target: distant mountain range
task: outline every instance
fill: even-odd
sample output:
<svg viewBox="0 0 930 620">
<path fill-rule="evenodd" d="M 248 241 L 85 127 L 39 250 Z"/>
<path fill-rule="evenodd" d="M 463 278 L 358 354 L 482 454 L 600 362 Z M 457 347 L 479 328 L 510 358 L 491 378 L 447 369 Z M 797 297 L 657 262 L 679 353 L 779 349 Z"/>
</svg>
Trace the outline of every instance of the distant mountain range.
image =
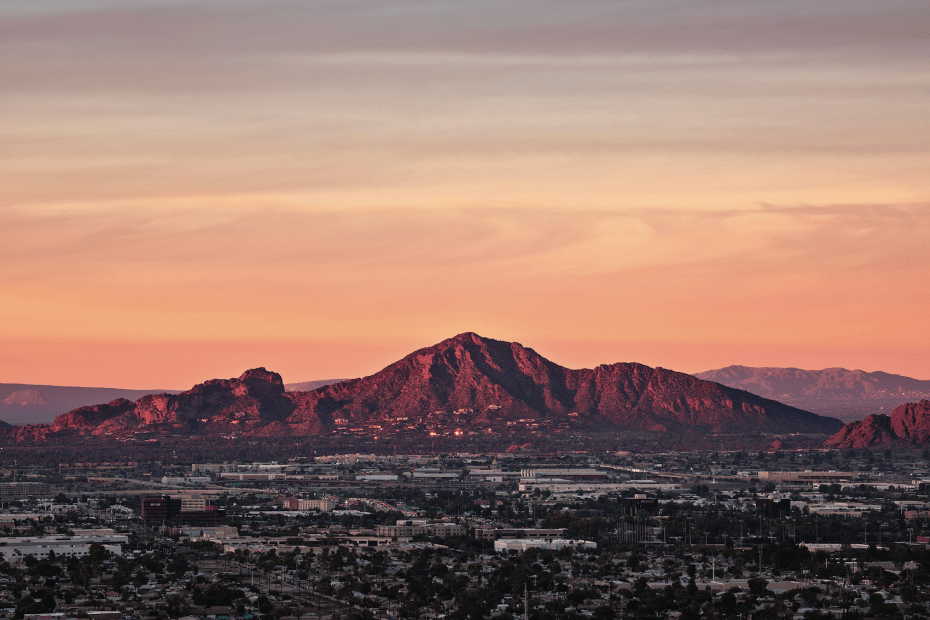
<svg viewBox="0 0 930 620">
<path fill-rule="evenodd" d="M 0 383 L 0 420 L 16 424 L 50 423 L 57 416 L 88 403 L 108 402 L 118 398 L 136 400 L 147 394 L 156 393 L 178 393 L 170 390 L 138 390 L 111 388 L 74 387 L 26 384 Z"/>
<path fill-rule="evenodd" d="M 260 368 L 248 371 L 237 379 L 211 380 L 179 394 L 147 395 L 135 401 L 120 398 L 103 405 L 81 407 L 56 418 L 53 424 L 30 425 L 1 432 L 9 442 L 43 442 L 52 437 L 109 437 L 123 439 L 164 436 L 318 437 L 339 434 L 363 438 L 504 435 L 518 431 L 535 433 L 543 439 L 557 433 L 635 432 L 656 434 L 683 433 L 693 440 L 712 435 L 831 435 L 841 429 L 843 423 L 743 391 L 678 372 L 631 363 L 602 365 L 592 369 L 572 370 L 557 365 L 524 346 L 465 333 L 413 353 L 369 377 L 342 381 L 307 391 L 286 391 L 280 375 Z"/>
<path fill-rule="evenodd" d="M 820 370 L 805 370 L 794 368 L 760 367 L 756 368 L 736 365 L 694 374 L 700 379 L 713 381 L 808 410 L 837 417 L 846 421 L 861 419 L 868 415 L 892 410 L 902 404 L 923 399 L 930 398 L 930 382 L 882 372 L 869 372 L 839 368 L 831 368 Z"/>
</svg>

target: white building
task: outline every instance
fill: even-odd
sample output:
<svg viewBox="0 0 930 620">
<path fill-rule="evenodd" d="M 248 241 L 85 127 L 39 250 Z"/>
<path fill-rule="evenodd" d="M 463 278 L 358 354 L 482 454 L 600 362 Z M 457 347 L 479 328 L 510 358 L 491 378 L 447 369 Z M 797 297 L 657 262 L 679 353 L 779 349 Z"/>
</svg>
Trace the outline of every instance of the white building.
<svg viewBox="0 0 930 620">
<path fill-rule="evenodd" d="M 11 537 L 3 539 L 4 545 L 0 547 L 0 557 L 11 563 L 21 562 L 26 556 L 31 555 L 38 559 L 46 559 L 51 551 L 57 557 L 81 557 L 89 555 L 91 544 L 101 544 L 103 548 L 117 555 L 122 555 L 122 545 L 128 543 L 128 535 L 98 535 L 96 536 L 47 536 L 25 537 Z"/>
<path fill-rule="evenodd" d="M 180 533 L 193 539 L 212 540 L 218 540 L 239 539 L 238 531 L 235 527 L 229 526 L 216 526 L 214 527 L 197 527 L 181 528 Z"/>
<path fill-rule="evenodd" d="M 547 550 L 548 549 L 557 550 L 567 547 L 579 547 L 588 550 L 593 550 L 597 548 L 597 543 L 589 541 L 558 539 L 502 539 L 494 541 L 494 548 L 497 553 L 506 553 L 512 550 L 523 552 L 531 548 Z"/>
</svg>

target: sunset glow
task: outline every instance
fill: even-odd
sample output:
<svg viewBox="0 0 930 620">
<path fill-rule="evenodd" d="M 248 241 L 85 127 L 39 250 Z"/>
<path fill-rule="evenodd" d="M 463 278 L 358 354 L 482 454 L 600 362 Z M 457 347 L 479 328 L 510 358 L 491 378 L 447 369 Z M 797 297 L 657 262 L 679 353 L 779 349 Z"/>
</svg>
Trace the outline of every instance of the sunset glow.
<svg viewBox="0 0 930 620">
<path fill-rule="evenodd" d="M 714 2 L 276 2 L 3 2 L 0 21 L 0 381 L 176 389 L 262 365 L 292 381 L 368 375 L 411 351 L 464 331 L 521 343 L 570 368 L 630 360 L 690 372 L 730 365 L 863 368 L 930 379 L 930 115 L 930 14 L 926 2 Z"/>
</svg>

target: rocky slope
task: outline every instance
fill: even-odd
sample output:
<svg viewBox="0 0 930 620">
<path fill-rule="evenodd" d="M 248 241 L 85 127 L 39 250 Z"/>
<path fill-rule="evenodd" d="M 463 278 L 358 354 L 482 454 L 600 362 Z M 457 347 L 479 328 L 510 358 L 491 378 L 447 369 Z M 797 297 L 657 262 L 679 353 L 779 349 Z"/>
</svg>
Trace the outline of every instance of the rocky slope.
<svg viewBox="0 0 930 620">
<path fill-rule="evenodd" d="M 860 421 L 848 424 L 824 443 L 824 447 L 836 449 L 849 448 L 862 448 L 887 444 L 898 444 L 904 446 L 920 445 L 930 443 L 930 400 L 923 400 L 918 403 L 910 403 L 899 406 L 889 415 L 873 414 Z"/>
<path fill-rule="evenodd" d="M 8 438 L 21 442 L 73 435 L 130 437 L 149 433 L 220 436 L 239 435 L 266 437 L 318 436 L 336 432 L 389 435 L 404 432 L 439 432 L 455 427 L 471 432 L 493 432 L 503 427 L 605 430 L 739 434 L 834 434 L 842 425 L 838 420 L 823 417 L 742 391 L 680 373 L 633 363 L 603 365 L 593 369 L 572 370 L 559 366 L 520 344 L 503 342 L 466 333 L 413 353 L 369 377 L 344 381 L 305 392 L 286 392 L 280 376 L 261 368 L 248 371 L 236 379 L 208 381 L 180 394 L 147 395 L 134 402 L 120 398 L 107 404 L 79 408 L 57 417 L 53 424 L 22 427 L 5 432 Z"/>
<path fill-rule="evenodd" d="M 879 412 L 883 409 L 889 411 L 901 404 L 930 397 L 930 382 L 882 372 L 869 372 L 839 368 L 831 368 L 820 370 L 805 370 L 794 368 L 760 367 L 749 367 L 737 365 L 695 374 L 697 378 L 713 381 L 808 410 L 837 416 L 847 419 L 859 419 L 871 413 Z"/>
</svg>

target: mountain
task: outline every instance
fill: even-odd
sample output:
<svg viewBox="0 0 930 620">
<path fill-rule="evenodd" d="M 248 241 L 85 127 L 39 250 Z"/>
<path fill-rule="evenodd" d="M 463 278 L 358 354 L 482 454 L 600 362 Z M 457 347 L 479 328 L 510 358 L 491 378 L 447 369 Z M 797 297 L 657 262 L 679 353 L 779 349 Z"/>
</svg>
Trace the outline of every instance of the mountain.
<svg viewBox="0 0 930 620">
<path fill-rule="evenodd" d="M 14 392 L 2 400 L 2 404 L 7 405 L 35 406 L 48 405 L 44 398 L 38 390 L 34 389 L 26 389 Z"/>
<path fill-rule="evenodd" d="M 866 415 L 884 409 L 891 410 L 903 403 L 930 397 L 930 381 L 881 372 L 869 372 L 839 368 L 831 368 L 820 370 L 805 370 L 793 368 L 760 367 L 756 368 L 736 365 L 695 374 L 698 378 L 745 390 L 761 396 L 797 406 L 804 409 L 848 419 L 860 419 Z"/>
<path fill-rule="evenodd" d="M 154 390 L 136 390 L 113 388 L 76 387 L 24 384 L 0 383 L 0 419 L 12 422 L 29 424 L 50 422 L 57 416 L 88 403 L 107 402 L 119 398 L 134 400 L 151 393 L 177 393 L 176 391 Z"/>
<path fill-rule="evenodd" d="M 330 385 L 301 395 L 302 412 L 326 420 L 343 420 L 346 425 L 390 424 L 400 418 L 422 418 L 448 411 L 460 411 L 473 426 L 493 424 L 493 420 L 577 420 L 595 426 L 663 432 L 674 428 L 699 427 L 708 432 L 746 431 L 780 433 L 802 432 L 823 433 L 841 427 L 839 422 L 682 373 L 631 363 L 601 365 L 594 369 L 572 370 L 559 366 L 517 343 L 502 342 L 466 333 L 413 353 L 371 376 Z"/>
<path fill-rule="evenodd" d="M 342 379 L 337 379 L 317 380 L 285 384 L 285 391 L 290 392 L 298 392 L 311 391 L 321 387 L 348 380 L 344 378 Z"/>
<path fill-rule="evenodd" d="M 603 365 L 594 369 L 572 370 L 559 366 L 517 343 L 503 342 L 466 333 L 413 353 L 369 377 L 344 381 L 305 392 L 286 392 L 280 376 L 259 367 L 235 379 L 208 381 L 180 394 L 148 395 L 134 402 L 119 398 L 107 404 L 83 407 L 57 417 L 52 425 L 38 425 L 5 432 L 16 441 L 44 440 L 51 436 L 108 436 L 130 438 L 151 433 L 218 436 L 286 437 L 344 435 L 360 437 L 395 436 L 422 437 L 478 434 L 499 435 L 532 429 L 537 433 L 629 431 L 653 433 L 732 434 L 833 434 L 843 426 L 841 422 L 682 373 L 631 363 Z"/>
<path fill-rule="evenodd" d="M 930 443 L 930 400 L 922 400 L 918 403 L 910 403 L 899 406 L 889 415 L 873 414 L 860 421 L 848 424 L 824 443 L 824 447 L 835 449 L 871 447 L 886 444 L 895 444 L 903 447 Z"/>
</svg>

